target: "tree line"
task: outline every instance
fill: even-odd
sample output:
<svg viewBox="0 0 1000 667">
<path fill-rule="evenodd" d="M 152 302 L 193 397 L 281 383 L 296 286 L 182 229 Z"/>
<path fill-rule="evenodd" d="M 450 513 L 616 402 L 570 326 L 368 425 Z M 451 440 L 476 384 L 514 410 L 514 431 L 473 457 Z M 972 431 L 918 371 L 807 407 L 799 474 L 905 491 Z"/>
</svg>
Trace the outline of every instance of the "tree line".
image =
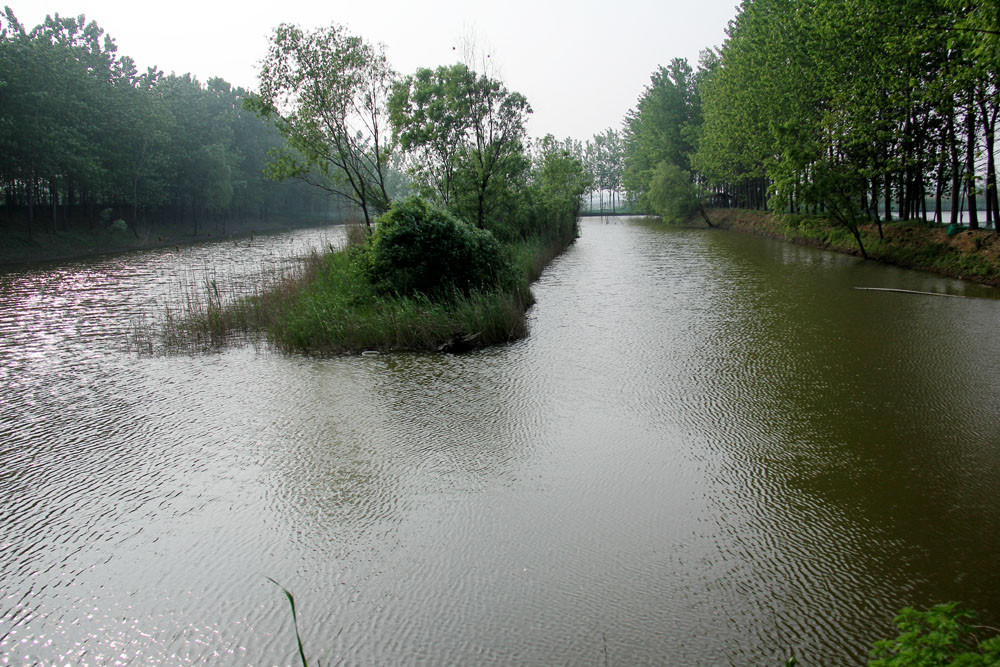
<svg viewBox="0 0 1000 667">
<path fill-rule="evenodd" d="M 247 105 L 275 125 L 287 143 L 275 153 L 268 169 L 276 177 L 297 178 L 353 203 L 360 211 L 370 234 L 375 221 L 403 194 L 411 192 L 468 224 L 489 231 L 504 244 L 550 232 L 561 235 L 574 226 L 581 199 L 591 180 L 581 157 L 579 143 L 550 136 L 532 142 L 526 135 L 525 122 L 532 109 L 524 95 L 512 90 L 492 71 L 489 55 L 469 50 L 463 62 L 426 68 L 403 77 L 390 66 L 382 47 L 350 33 L 344 26 L 335 24 L 310 30 L 284 23 L 274 30 L 261 68 L 259 93 L 250 97 Z"/>
<path fill-rule="evenodd" d="M 252 93 L 214 77 L 204 84 L 189 75 L 165 75 L 154 67 L 141 73 L 95 22 L 56 14 L 29 31 L 7 6 L 0 20 L 0 177 L 4 190 L 2 226 L 53 231 L 81 224 L 91 227 L 120 219 L 138 235 L 148 234 L 157 224 L 184 221 L 196 232 L 210 224 L 225 231 L 226 221 L 328 211 L 330 201 L 339 201 L 370 225 L 396 200 L 413 189 L 463 219 L 502 237 L 527 236 L 555 209 L 576 212 L 590 180 L 578 142 L 527 138 L 524 125 L 531 105 L 489 71 L 490 60 L 483 56 L 478 73 L 468 61 L 400 76 L 389 64 L 382 48 L 335 24 L 309 31 L 286 23 L 274 29 L 259 75 L 259 90 Z M 553 186 L 553 178 L 563 178 L 562 190 Z"/>
<path fill-rule="evenodd" d="M 95 22 L 79 17 L 50 16 L 28 31 L 8 6 L 0 18 L 0 180 L 5 194 L 0 224 L 9 230 L 27 225 L 28 234 L 76 227 L 92 228 L 121 218 L 136 235 L 148 234 L 160 224 L 182 222 L 197 234 L 201 230 L 224 228 L 228 221 L 328 212 L 329 203 L 302 186 L 275 183 L 264 174 L 269 152 L 285 144 L 279 132 L 243 105 L 250 93 L 217 77 L 203 83 L 188 74 L 166 76 L 154 67 L 139 73 L 133 60 L 118 53 L 115 43 Z"/>
<path fill-rule="evenodd" d="M 703 52 L 696 71 L 682 58 L 658 69 L 624 122 L 624 188 L 646 209 L 674 216 L 708 205 L 822 213 L 856 233 L 859 224 L 897 219 L 957 222 L 965 209 L 970 228 L 995 225 L 1000 217 L 996 186 L 995 133 L 1000 104 L 1000 13 L 994 0 L 907 0 L 897 3 L 863 0 L 743 0 L 720 48 Z"/>
</svg>

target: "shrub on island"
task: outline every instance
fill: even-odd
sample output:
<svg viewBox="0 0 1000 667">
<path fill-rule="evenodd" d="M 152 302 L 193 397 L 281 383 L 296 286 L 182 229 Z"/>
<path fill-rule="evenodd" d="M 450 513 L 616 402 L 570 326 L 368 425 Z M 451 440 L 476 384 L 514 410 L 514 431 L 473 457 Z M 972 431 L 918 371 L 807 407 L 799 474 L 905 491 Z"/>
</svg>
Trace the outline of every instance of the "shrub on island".
<svg viewBox="0 0 1000 667">
<path fill-rule="evenodd" d="M 410 197 L 394 203 L 389 211 L 380 217 L 368 252 L 367 271 L 371 284 L 382 294 L 408 297 L 423 296 L 438 301 L 449 301 L 478 292 L 514 292 L 518 290 L 518 275 L 504 248 L 489 231 L 477 228 L 462 221 L 449 212 L 418 197 Z"/>
</svg>

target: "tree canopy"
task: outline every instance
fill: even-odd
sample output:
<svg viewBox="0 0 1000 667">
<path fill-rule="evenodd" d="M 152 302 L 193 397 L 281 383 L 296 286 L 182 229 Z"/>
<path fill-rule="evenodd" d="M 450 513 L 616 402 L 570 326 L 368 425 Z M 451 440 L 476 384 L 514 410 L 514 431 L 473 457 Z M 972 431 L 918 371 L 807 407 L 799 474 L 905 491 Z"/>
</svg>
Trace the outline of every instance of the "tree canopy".
<svg viewBox="0 0 1000 667">
<path fill-rule="evenodd" d="M 471 70 L 467 65 L 460 63 L 433 70 L 423 68 L 394 85 L 390 112 L 402 147 L 411 153 L 411 172 L 426 195 L 432 195 L 461 215 L 474 219 L 478 227 L 486 228 L 509 195 L 508 186 L 522 178 L 528 166 L 524 153 L 525 122 L 532 109 L 524 96 L 508 89 L 500 80 Z"/>
<path fill-rule="evenodd" d="M 944 221 L 946 203 L 953 223 L 965 207 L 971 227 L 978 227 L 983 203 L 988 225 L 998 220 L 995 157 L 995 127 L 1000 108 L 1000 34 L 995 3 L 984 0 L 913 0 L 892 4 L 871 0 L 744 0 L 721 48 L 703 53 L 697 72 L 678 58 L 655 71 L 637 103 L 625 118 L 625 188 L 645 209 L 653 208 L 648 194 L 657 175 L 663 185 L 662 163 L 688 173 L 692 183 L 708 189 L 715 205 L 825 213 L 854 232 L 861 221 L 922 218 Z"/>
<path fill-rule="evenodd" d="M 274 183 L 262 173 L 267 152 L 285 143 L 277 131 L 242 106 L 249 93 L 216 78 L 203 83 L 188 75 L 165 75 L 154 67 L 140 73 L 131 59 L 118 53 L 114 40 L 86 16 L 49 15 L 41 25 L 28 30 L 7 7 L 0 18 L 0 181 L 5 192 L 6 225 L 22 224 L 11 217 L 15 211 L 26 212 L 29 232 L 33 234 L 43 206 L 51 231 L 83 218 L 90 227 L 100 222 L 102 210 L 124 220 L 136 235 L 148 234 L 159 221 L 177 220 L 224 225 L 227 219 L 267 216 L 270 211 L 306 211 L 315 199 L 295 188 Z"/>
<path fill-rule="evenodd" d="M 273 120 L 288 143 L 287 148 L 278 152 L 271 171 L 277 177 L 296 176 L 350 201 L 360 208 L 370 229 L 372 218 L 388 210 L 390 200 L 388 178 L 392 143 L 388 123 L 387 101 L 394 74 L 381 47 L 373 45 L 336 24 L 306 32 L 292 24 L 280 24 L 272 35 L 268 54 L 260 69 L 260 92 L 250 100 L 250 106 L 265 118 Z"/>
</svg>

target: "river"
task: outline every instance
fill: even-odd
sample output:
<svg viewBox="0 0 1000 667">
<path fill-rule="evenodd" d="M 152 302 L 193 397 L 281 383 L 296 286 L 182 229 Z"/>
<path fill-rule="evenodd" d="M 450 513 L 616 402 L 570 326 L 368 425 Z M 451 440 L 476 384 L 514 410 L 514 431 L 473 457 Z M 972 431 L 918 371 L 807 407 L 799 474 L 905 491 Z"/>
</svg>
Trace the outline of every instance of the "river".
<svg viewBox="0 0 1000 667">
<path fill-rule="evenodd" d="M 660 228 L 635 219 L 587 219 L 580 238 L 538 280 L 527 340 L 463 355 L 398 354 L 321 359 L 279 354 L 257 346 L 194 354 L 137 354 L 124 344 L 135 318 L 152 318 L 206 279 L 247 275 L 335 238 L 335 231 L 304 230 L 237 243 L 221 243 L 16 269 L 0 277 L 0 661 L 85 664 L 292 664 L 298 659 L 288 602 L 272 578 L 294 593 L 307 656 L 327 664 L 779 664 L 793 652 L 804 665 L 862 663 L 872 641 L 891 632 L 891 616 L 901 607 L 957 599 L 1000 626 L 1000 302 L 989 288 L 734 233 Z M 880 287 L 961 294 L 964 299 L 854 289 Z"/>
</svg>

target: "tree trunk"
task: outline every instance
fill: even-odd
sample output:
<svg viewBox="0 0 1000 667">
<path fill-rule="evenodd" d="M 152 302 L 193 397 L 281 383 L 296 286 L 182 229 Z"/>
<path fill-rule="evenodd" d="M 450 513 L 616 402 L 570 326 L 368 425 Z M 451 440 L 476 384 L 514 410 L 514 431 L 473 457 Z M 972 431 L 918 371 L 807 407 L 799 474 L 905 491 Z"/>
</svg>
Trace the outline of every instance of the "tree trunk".
<svg viewBox="0 0 1000 667">
<path fill-rule="evenodd" d="M 75 193 L 74 190 L 73 180 L 71 176 L 67 176 L 67 193 L 64 202 L 64 231 L 69 231 L 69 223 L 70 213 L 74 198 Z"/>
<path fill-rule="evenodd" d="M 28 180 L 28 220 L 27 229 L 29 241 L 33 240 L 34 205 L 34 196 L 36 185 L 34 174 L 32 174 Z"/>
<path fill-rule="evenodd" d="M 939 224 L 943 223 L 942 208 L 942 196 L 944 185 L 944 173 L 946 154 L 946 146 L 943 136 L 938 160 L 938 166 L 935 189 L 935 214 L 934 219 L 935 223 Z"/>
<path fill-rule="evenodd" d="M 1000 230 L 1000 209 L 997 205 L 997 190 L 995 156 L 995 130 L 998 111 L 1000 111 L 1000 105 L 995 105 L 989 114 L 985 95 L 980 97 L 980 104 L 984 129 L 987 154 L 986 197 L 986 221 L 988 227 L 992 225 L 994 229 Z"/>
<path fill-rule="evenodd" d="M 949 113 L 947 122 L 948 134 L 951 158 L 952 174 L 951 203 L 951 207 L 950 224 L 958 224 L 959 218 L 959 212 L 961 197 L 961 171 L 959 162 L 954 113 L 953 107 Z"/>
<path fill-rule="evenodd" d="M 975 110 L 970 93 L 970 102 L 966 118 L 967 132 L 966 169 L 966 176 L 969 217 L 969 229 L 978 229 L 979 225 L 977 215 L 975 162 L 976 126 Z"/>
<path fill-rule="evenodd" d="M 57 231 L 58 215 L 57 217 L 58 197 L 55 185 L 55 178 L 53 175 L 49 180 L 49 185 L 50 203 L 52 212 L 51 233 L 55 234 Z"/>
<path fill-rule="evenodd" d="M 886 167 L 884 186 L 885 207 L 884 210 L 884 218 L 887 222 L 892 220 L 891 205 L 891 193 L 892 179 L 891 174 L 888 169 L 888 167 Z"/>
</svg>

